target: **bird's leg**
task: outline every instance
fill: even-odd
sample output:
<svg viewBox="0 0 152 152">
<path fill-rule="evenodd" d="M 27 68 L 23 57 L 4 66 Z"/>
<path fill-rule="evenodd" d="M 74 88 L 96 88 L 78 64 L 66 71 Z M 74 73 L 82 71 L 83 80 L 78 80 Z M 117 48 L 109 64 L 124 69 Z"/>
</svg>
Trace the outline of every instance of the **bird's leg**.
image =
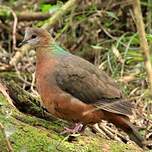
<svg viewBox="0 0 152 152">
<path fill-rule="evenodd" d="M 75 123 L 74 128 L 69 128 L 65 127 L 64 129 L 66 129 L 62 132 L 60 133 L 63 134 L 69 133 L 72 134 L 78 133 L 82 131 L 83 131 L 84 127 L 85 126 L 81 123 Z"/>
</svg>

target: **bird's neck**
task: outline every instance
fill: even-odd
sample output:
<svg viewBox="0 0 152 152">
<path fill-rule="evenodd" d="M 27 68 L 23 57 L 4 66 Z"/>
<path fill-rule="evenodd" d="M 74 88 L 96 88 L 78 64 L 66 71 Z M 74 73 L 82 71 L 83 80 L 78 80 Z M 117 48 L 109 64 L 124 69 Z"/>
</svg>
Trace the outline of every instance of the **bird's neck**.
<svg viewBox="0 0 152 152">
<path fill-rule="evenodd" d="M 36 48 L 36 65 L 39 65 L 40 68 L 42 66 L 43 68 L 43 65 L 47 63 L 49 60 L 53 59 L 51 54 L 48 50 L 48 47 L 44 46 L 46 47 L 42 47 Z"/>
<path fill-rule="evenodd" d="M 37 57 L 46 57 L 44 58 L 50 57 L 48 58 L 53 57 L 57 57 L 64 56 L 69 54 L 70 53 L 66 51 L 55 42 L 52 43 L 51 41 L 50 43 L 46 45 L 46 44 L 36 48 L 36 51 Z"/>
<path fill-rule="evenodd" d="M 60 46 L 58 45 L 60 44 L 58 44 L 54 42 L 54 44 L 53 42 L 50 46 L 51 54 L 54 56 L 64 56 L 69 54 L 70 53 L 64 50 L 66 49 L 64 49 Z"/>
<path fill-rule="evenodd" d="M 58 58 L 69 55 L 69 52 L 66 51 L 56 43 L 54 42 L 47 45 L 44 45 L 40 47 L 36 48 L 36 56 L 37 56 L 36 58 L 37 62 L 45 62 L 45 61 L 53 59 Z"/>
</svg>

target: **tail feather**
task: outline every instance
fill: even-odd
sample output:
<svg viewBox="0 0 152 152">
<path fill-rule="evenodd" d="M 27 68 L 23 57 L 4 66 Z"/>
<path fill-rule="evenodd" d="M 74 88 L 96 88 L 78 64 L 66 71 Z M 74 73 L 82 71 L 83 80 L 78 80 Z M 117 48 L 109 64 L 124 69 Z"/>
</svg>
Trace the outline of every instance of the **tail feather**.
<svg viewBox="0 0 152 152">
<path fill-rule="evenodd" d="M 109 100 L 111 99 L 107 100 L 109 99 L 104 100 L 104 98 L 101 103 L 101 101 L 98 103 L 96 103 L 96 106 L 101 109 L 112 113 L 124 115 L 129 116 L 127 115 L 132 115 L 132 112 L 133 104 L 127 100 L 123 99 Z"/>
<path fill-rule="evenodd" d="M 140 135 L 137 130 L 135 126 L 130 122 L 129 121 L 128 117 L 127 117 L 120 115 L 112 113 L 106 112 L 105 110 L 105 114 L 108 119 L 107 120 L 112 123 L 119 128 L 120 128 L 127 133 L 132 141 L 133 141 L 142 148 L 144 148 L 145 144 L 144 146 L 144 138 L 141 136 Z"/>
<path fill-rule="evenodd" d="M 132 132 L 128 132 L 128 134 L 131 140 L 133 141 L 138 145 L 143 148 L 144 147 L 144 143 L 142 142 L 144 142 L 144 138 L 141 136 L 139 134 L 135 128 L 131 125 L 130 128 L 131 126 Z"/>
</svg>

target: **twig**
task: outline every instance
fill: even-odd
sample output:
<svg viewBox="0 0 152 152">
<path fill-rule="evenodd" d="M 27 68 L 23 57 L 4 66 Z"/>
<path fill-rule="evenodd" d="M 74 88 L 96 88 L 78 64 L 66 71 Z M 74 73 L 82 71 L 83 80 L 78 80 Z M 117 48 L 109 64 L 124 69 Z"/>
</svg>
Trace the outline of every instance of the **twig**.
<svg viewBox="0 0 152 152">
<path fill-rule="evenodd" d="M 17 64 L 22 57 L 23 57 L 26 52 L 26 51 L 30 50 L 30 46 L 28 45 L 24 45 L 22 48 L 18 49 L 18 50 L 15 55 L 10 61 L 9 64 L 13 66 Z"/>
<path fill-rule="evenodd" d="M 22 14 L 21 12 L 18 16 L 18 20 L 21 21 L 33 21 L 37 20 L 42 21 L 50 18 L 54 13 L 46 13 L 42 12 L 44 13 L 40 12 L 34 12 L 26 13 L 28 12 L 25 13 L 24 11 Z"/>
<path fill-rule="evenodd" d="M 115 133 L 111 132 L 111 130 L 107 129 L 107 126 L 102 123 L 99 124 L 100 129 L 104 131 L 110 139 L 115 139 L 113 140 L 121 141 L 120 138 L 116 135 L 118 134 L 113 134 Z M 102 124 L 102 125 L 101 126 L 101 124 Z"/>
<path fill-rule="evenodd" d="M 54 12 L 49 13 L 35 12 L 20 12 L 14 11 L 14 13 L 15 13 L 17 17 L 19 22 L 22 21 L 35 21 L 37 20 L 42 21 L 50 18 L 54 13 Z M 9 11 L 6 9 L 5 10 L 6 6 L 4 6 L 0 5 L 0 20 L 1 18 L 6 19 L 13 20 L 13 15 L 12 13 L 7 15 L 6 17 L 6 13 L 4 13 Z"/>
<path fill-rule="evenodd" d="M 16 65 L 15 64 L 15 68 L 18 78 L 26 84 L 29 85 L 31 85 L 31 83 L 26 80 L 26 79 L 22 77 L 20 71 L 18 70 Z"/>
<path fill-rule="evenodd" d="M 75 4 L 79 2 L 79 0 L 70 0 L 66 2 L 55 14 L 51 17 L 47 23 L 42 26 L 42 28 L 44 28 L 48 30 L 50 30 L 51 27 L 65 14 L 75 6 Z"/>
<path fill-rule="evenodd" d="M 12 31 L 13 35 L 13 37 L 12 35 L 13 39 L 13 50 L 16 49 L 16 29 L 18 20 L 17 17 L 16 13 L 9 7 L 7 6 L 1 6 L 0 4 L 0 9 L 1 7 L 2 11 L 6 10 L 4 11 L 10 11 L 14 19 L 13 28 L 13 33 Z"/>
<path fill-rule="evenodd" d="M 5 85 L 1 83 L 3 82 L 0 81 L 0 91 L 6 98 L 8 102 L 11 106 L 15 107 L 12 100 L 7 92 L 7 89 Z"/>
<path fill-rule="evenodd" d="M 142 15 L 141 10 L 140 4 L 140 0 L 135 0 L 133 4 L 134 14 L 135 16 L 137 29 L 139 34 L 140 44 L 141 49 L 144 56 L 144 60 L 145 66 L 148 76 L 150 90 L 152 91 L 152 67 L 150 57 L 150 52 L 148 44 L 146 37 L 145 28 Z"/>
<path fill-rule="evenodd" d="M 5 23 L 0 22 L 0 28 L 1 30 L 5 30 L 9 33 L 11 33 L 12 30 L 7 23 L 3 24 Z M 17 32 L 16 35 L 16 39 L 21 41 L 22 39 L 23 41 L 23 36 L 21 34 Z"/>
<path fill-rule="evenodd" d="M 52 27 L 52 25 L 56 23 L 61 16 L 63 15 L 73 7 L 71 6 L 73 6 L 77 3 L 78 3 L 79 0 L 70 0 L 65 4 L 55 13 L 54 14 L 49 20 L 48 23 L 44 24 L 42 27 L 48 30 Z M 11 60 L 9 63 L 11 64 L 9 65 L 14 65 L 18 63 L 18 62 L 21 58 L 22 57 L 24 56 L 25 52 L 30 50 L 31 47 L 29 45 L 25 45 L 21 48 L 20 49 Z"/>
<path fill-rule="evenodd" d="M 13 28 L 13 37 L 12 35 L 13 39 L 13 50 L 17 49 L 16 48 L 16 32 L 17 24 L 18 20 L 15 12 L 11 9 L 12 14 L 14 19 Z"/>
<path fill-rule="evenodd" d="M 32 75 L 32 81 L 31 86 L 31 90 L 35 96 L 38 96 L 36 97 L 40 96 L 36 90 L 34 90 L 35 82 L 35 71 Z"/>
<path fill-rule="evenodd" d="M 7 64 L 1 63 L 0 64 L 0 71 L 8 71 L 12 69 L 12 66 Z"/>
<path fill-rule="evenodd" d="M 6 144 L 8 152 L 13 152 L 13 149 L 10 142 L 7 137 L 4 129 L 4 127 L 0 122 L 0 129 L 3 135 L 3 136 L 5 139 Z"/>
<path fill-rule="evenodd" d="M 99 127 L 99 124 L 95 123 L 97 124 L 93 125 L 92 129 L 99 133 L 103 135 L 108 139 L 110 139 L 109 136 L 107 136 L 105 132 Z"/>
<path fill-rule="evenodd" d="M 148 0 L 147 4 L 148 2 L 147 9 L 147 19 L 146 17 L 147 23 L 147 32 L 150 33 L 151 33 L 152 21 L 152 17 L 151 6 L 150 8 L 151 4 L 152 1 L 151 0 Z"/>
<path fill-rule="evenodd" d="M 117 129 L 114 129 L 106 125 L 104 124 L 106 123 L 102 124 L 104 123 L 100 123 L 99 126 L 99 127 L 103 126 L 104 128 L 104 125 L 107 130 L 110 130 L 108 131 L 112 133 L 114 138 L 112 138 L 118 141 L 120 141 L 120 139 L 126 143 L 126 142 L 130 139 L 126 137 L 128 136 L 124 136 L 120 133 L 119 132 Z M 115 136 L 114 137 L 114 135 L 115 135 Z"/>
<path fill-rule="evenodd" d="M 122 58 L 121 54 L 117 48 L 113 45 L 112 47 L 112 51 L 120 63 L 123 64 L 124 63 L 124 59 Z"/>
<path fill-rule="evenodd" d="M 118 42 L 126 48 L 129 46 L 127 45 L 121 41 L 121 37 L 125 37 L 123 36 L 127 34 L 123 34 L 119 39 L 118 41 L 118 37 L 116 37 L 110 34 L 106 28 L 102 26 L 101 27 L 103 31 L 107 36 L 113 40 L 117 41 L 115 42 L 120 41 Z"/>
</svg>

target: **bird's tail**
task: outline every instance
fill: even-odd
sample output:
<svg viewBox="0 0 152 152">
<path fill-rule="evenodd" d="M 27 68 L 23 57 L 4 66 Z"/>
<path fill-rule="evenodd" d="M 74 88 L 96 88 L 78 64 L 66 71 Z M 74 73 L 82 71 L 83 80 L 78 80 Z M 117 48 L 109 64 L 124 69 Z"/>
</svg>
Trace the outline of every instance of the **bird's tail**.
<svg viewBox="0 0 152 152">
<path fill-rule="evenodd" d="M 112 123 L 119 128 L 120 128 L 127 133 L 132 141 L 133 141 L 142 148 L 144 148 L 145 144 L 144 146 L 144 138 L 141 136 L 140 135 L 137 130 L 135 126 L 130 122 L 129 121 L 127 117 L 121 115 L 110 113 L 111 116 L 107 117 L 109 118 L 108 121 Z M 108 113 L 109 115 L 109 112 Z"/>
<path fill-rule="evenodd" d="M 145 146 L 144 143 L 144 138 L 140 135 L 139 134 L 136 128 L 130 123 L 129 124 L 129 125 L 132 131 L 129 131 L 127 132 L 131 140 L 135 142 L 137 144 L 142 148 Z"/>
</svg>

